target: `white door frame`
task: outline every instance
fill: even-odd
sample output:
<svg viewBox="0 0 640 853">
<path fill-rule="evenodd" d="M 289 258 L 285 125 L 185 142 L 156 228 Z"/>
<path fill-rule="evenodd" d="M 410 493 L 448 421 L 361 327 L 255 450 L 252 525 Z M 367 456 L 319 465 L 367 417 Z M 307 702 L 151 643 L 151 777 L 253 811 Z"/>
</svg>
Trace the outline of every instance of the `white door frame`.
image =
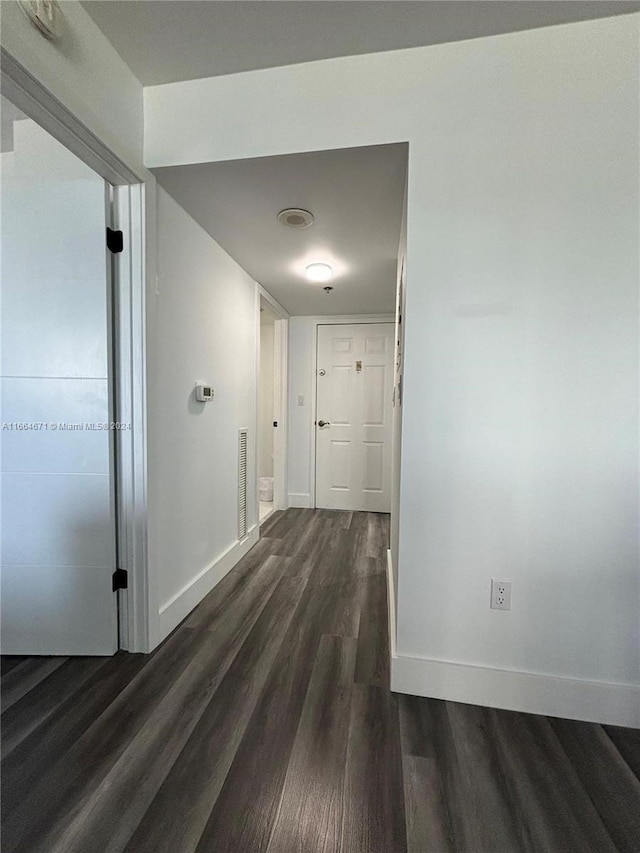
<svg viewBox="0 0 640 853">
<path fill-rule="evenodd" d="M 310 474 L 311 503 L 313 508 L 317 508 L 316 491 L 316 443 L 317 431 L 316 427 L 317 413 L 317 388 L 318 380 L 317 363 L 318 341 L 318 327 L 322 325 L 349 325 L 383 323 L 395 323 L 395 316 L 391 313 L 381 315 L 343 315 L 335 316 L 329 315 L 315 317 L 315 323 L 314 344 L 312 358 L 312 370 L 314 379 L 313 386 L 313 397 L 311 407 L 311 434 L 310 451 L 311 455 Z"/>
<path fill-rule="evenodd" d="M 17 107 L 71 151 L 115 188 L 114 214 L 117 227 L 125 233 L 125 250 L 116 260 L 116 297 L 119 308 L 114 331 L 114 347 L 119 367 L 115 380 L 116 419 L 131 424 L 131 430 L 116 432 L 116 460 L 118 483 L 118 502 L 117 513 L 120 547 L 117 566 L 128 571 L 128 589 L 119 591 L 120 647 L 128 651 L 146 652 L 150 650 L 150 630 L 149 585 L 147 553 L 146 368 L 146 278 L 150 271 L 146 256 L 148 226 L 146 214 L 155 198 L 155 178 L 141 166 L 127 164 L 116 155 L 34 77 L 4 49 L 0 47 L 0 90 Z"/>
<path fill-rule="evenodd" d="M 288 325 L 289 315 L 285 310 L 264 287 L 258 285 L 257 295 L 258 317 L 257 315 L 258 337 L 260 326 L 259 311 L 261 298 L 266 302 L 277 318 L 274 324 L 274 419 L 279 423 L 274 435 L 274 510 L 282 510 L 288 507 L 287 437 L 288 403 Z M 257 373 L 256 390 L 259 386 L 259 348 L 258 346 L 257 361 Z M 258 489 L 259 480 L 257 468 L 258 461 L 256 453 L 256 489 Z M 255 411 L 258 412 L 258 400 Z"/>
</svg>

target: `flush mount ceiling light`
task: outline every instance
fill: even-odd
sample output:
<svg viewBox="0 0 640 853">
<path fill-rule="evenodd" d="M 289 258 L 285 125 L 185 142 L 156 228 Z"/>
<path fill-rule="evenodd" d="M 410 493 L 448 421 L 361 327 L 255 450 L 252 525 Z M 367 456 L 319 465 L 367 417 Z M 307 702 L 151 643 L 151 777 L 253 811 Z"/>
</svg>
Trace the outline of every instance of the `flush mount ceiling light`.
<svg viewBox="0 0 640 853">
<path fill-rule="evenodd" d="M 278 221 L 284 226 L 297 229 L 303 229 L 309 227 L 314 221 L 314 217 L 312 213 L 303 209 L 293 208 L 288 208 L 279 212 L 277 216 Z"/>
<path fill-rule="evenodd" d="M 306 267 L 306 276 L 309 281 L 316 282 L 323 282 L 331 280 L 333 276 L 333 270 L 328 264 L 320 263 L 313 263 Z"/>
</svg>

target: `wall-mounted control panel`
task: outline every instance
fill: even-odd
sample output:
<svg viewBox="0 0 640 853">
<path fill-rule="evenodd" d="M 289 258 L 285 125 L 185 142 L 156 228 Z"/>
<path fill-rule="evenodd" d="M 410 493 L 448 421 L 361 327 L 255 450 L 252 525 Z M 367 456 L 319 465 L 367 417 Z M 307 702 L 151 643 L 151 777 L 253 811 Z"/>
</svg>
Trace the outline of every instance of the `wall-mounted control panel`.
<svg viewBox="0 0 640 853">
<path fill-rule="evenodd" d="M 195 389 L 195 393 L 197 401 L 202 402 L 208 402 L 214 400 L 214 390 L 211 386 L 203 384 L 198 384 Z"/>
</svg>

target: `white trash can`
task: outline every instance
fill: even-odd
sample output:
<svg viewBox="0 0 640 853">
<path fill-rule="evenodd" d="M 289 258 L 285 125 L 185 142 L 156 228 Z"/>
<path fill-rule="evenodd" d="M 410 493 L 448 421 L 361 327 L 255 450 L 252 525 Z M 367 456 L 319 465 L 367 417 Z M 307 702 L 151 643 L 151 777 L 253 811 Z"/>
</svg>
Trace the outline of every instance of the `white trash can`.
<svg viewBox="0 0 640 853">
<path fill-rule="evenodd" d="M 273 492 L 274 488 L 273 483 L 274 482 L 273 477 L 259 477 L 259 500 L 265 502 L 273 502 Z"/>
</svg>

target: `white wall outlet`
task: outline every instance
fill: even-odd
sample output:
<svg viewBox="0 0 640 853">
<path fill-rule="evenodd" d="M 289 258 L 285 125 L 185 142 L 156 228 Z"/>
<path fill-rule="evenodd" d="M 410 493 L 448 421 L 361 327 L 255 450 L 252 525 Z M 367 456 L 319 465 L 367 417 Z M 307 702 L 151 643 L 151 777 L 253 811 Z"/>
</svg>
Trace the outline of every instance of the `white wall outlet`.
<svg viewBox="0 0 640 853">
<path fill-rule="evenodd" d="M 491 609 L 506 610 L 511 610 L 511 582 L 502 580 L 491 579 Z"/>
</svg>

